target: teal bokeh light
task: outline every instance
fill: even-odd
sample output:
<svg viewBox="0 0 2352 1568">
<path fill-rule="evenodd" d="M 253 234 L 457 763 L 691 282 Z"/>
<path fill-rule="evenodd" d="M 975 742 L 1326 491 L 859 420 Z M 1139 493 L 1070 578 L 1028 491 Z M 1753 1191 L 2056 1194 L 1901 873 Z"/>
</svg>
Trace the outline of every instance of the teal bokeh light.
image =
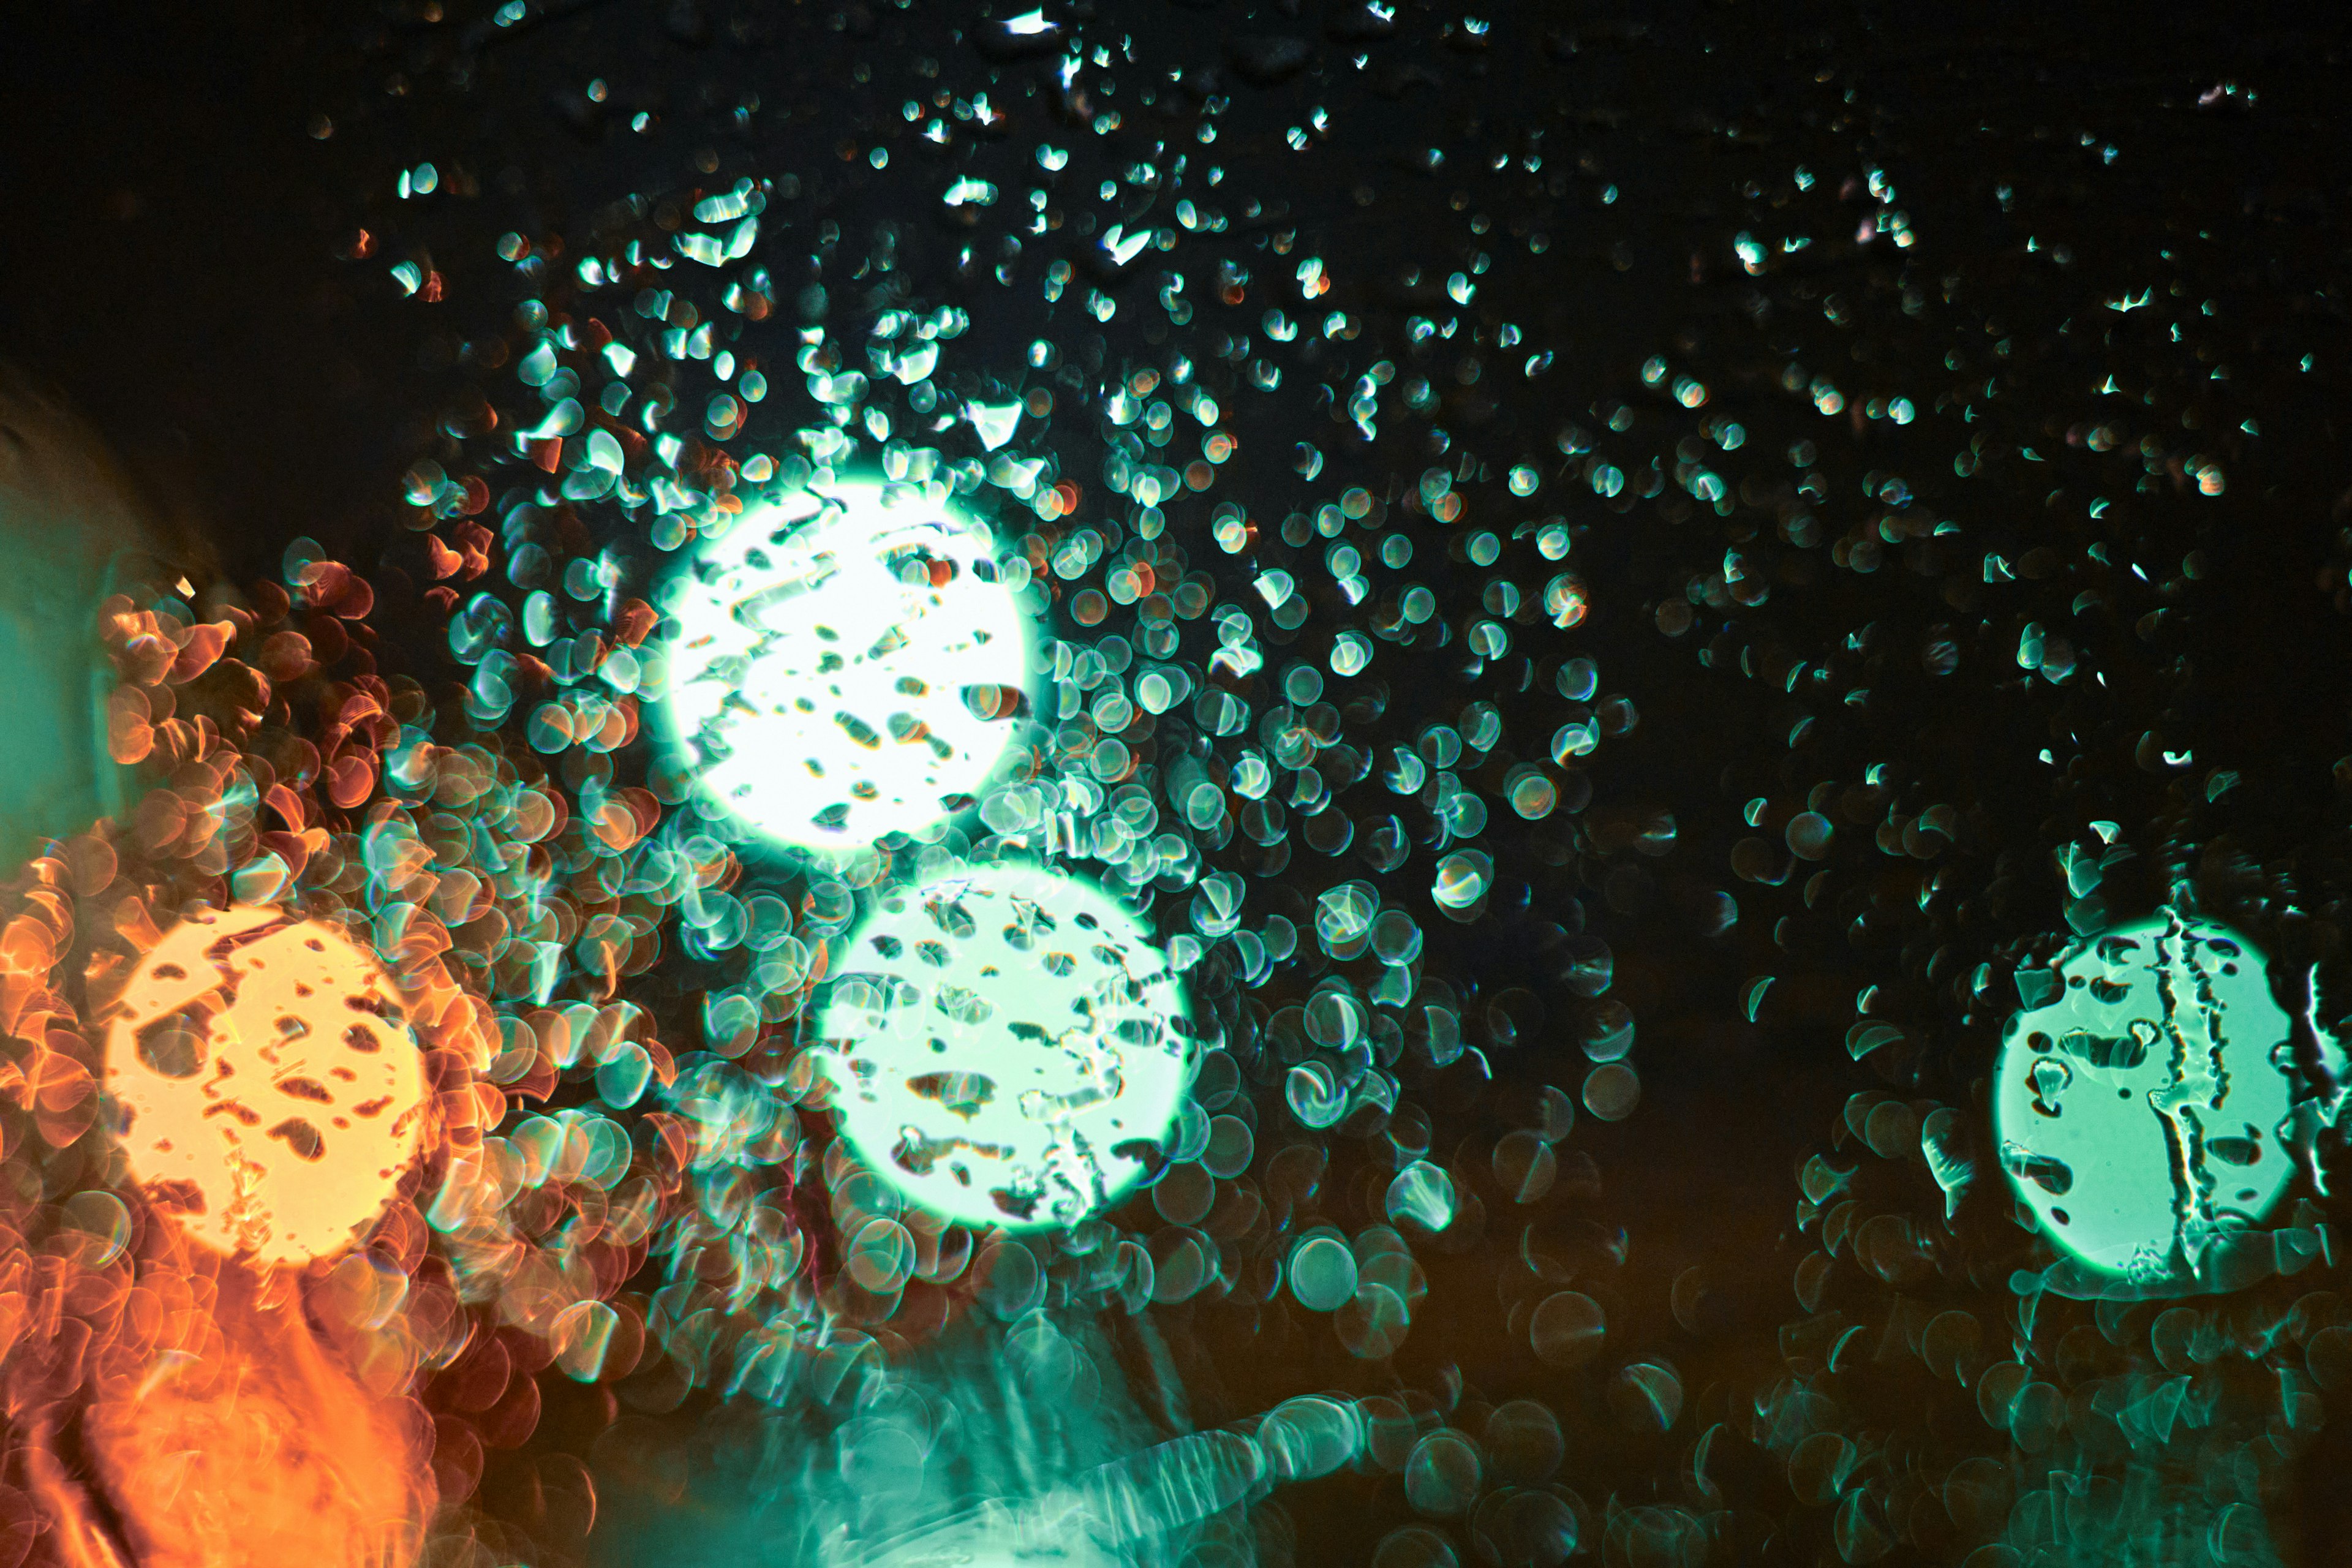
<svg viewBox="0 0 2352 1568">
<path fill-rule="evenodd" d="M 1016 1228 L 1071 1225 L 1120 1198 L 1163 1162 L 1162 1146 L 1198 1066 L 1198 1043 L 1181 984 L 1139 919 L 1094 885 L 1037 868 L 1010 864 L 970 868 L 887 892 L 852 936 L 842 968 L 829 984 L 816 1029 L 844 1133 L 863 1162 L 919 1205 L 961 1222 Z"/>
<path fill-rule="evenodd" d="M 2168 911 L 2109 930 L 2070 949 L 2051 970 L 2022 972 L 2019 984 L 2028 1005 L 2007 1025 L 1992 1103 L 2001 1163 L 2014 1190 L 2060 1250 L 2083 1268 L 2121 1285 L 2161 1289 L 2197 1279 L 2217 1245 L 2258 1225 L 2276 1204 L 2291 1178 L 2289 1016 L 2272 996 L 2261 952 L 2229 927 Z"/>
<path fill-rule="evenodd" d="M 1034 628 L 1000 566 L 988 530 L 916 486 L 846 479 L 754 502 L 725 533 L 709 538 L 659 591 L 666 625 L 653 652 L 660 731 L 674 766 L 692 780 L 707 811 L 769 841 L 806 850 L 854 852 L 893 832 L 919 833 L 965 810 L 993 779 L 1007 753 L 1030 657 Z"/>
</svg>

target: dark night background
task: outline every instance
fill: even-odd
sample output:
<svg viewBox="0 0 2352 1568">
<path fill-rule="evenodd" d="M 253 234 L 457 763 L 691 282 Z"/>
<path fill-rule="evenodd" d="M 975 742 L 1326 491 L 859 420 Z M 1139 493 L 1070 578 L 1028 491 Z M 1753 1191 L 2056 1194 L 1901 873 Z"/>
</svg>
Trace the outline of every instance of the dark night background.
<svg viewBox="0 0 2352 1568">
<path fill-rule="evenodd" d="M 1358 43 L 1337 4 L 1095 0 L 1167 95 L 1231 97 L 1216 153 L 1241 191 L 1271 191 L 1366 328 L 1354 362 L 1402 353 L 1399 324 L 1465 256 L 1465 207 L 1493 215 L 1478 308 L 1528 334 L 1477 382 L 1453 374 L 1439 420 L 1501 468 L 1577 427 L 1631 475 L 1696 426 L 1638 368 L 1663 354 L 1748 429 L 1729 516 L 1565 500 L 1594 610 L 1575 643 L 1641 718 L 1591 762 L 1594 799 L 1574 840 L 1511 861 L 1490 923 L 1430 934 L 1480 990 L 1534 987 L 1569 1026 L 1541 921 L 1549 900 L 1580 897 L 1639 1025 L 1643 1103 L 1624 1122 L 1582 1120 L 1562 1155 L 1591 1162 L 1568 1247 L 1611 1253 L 1612 1328 L 1673 1356 L 1700 1418 L 1771 1381 L 1795 1318 L 1797 1172 L 1858 1089 L 1979 1108 L 2011 963 L 2064 934 L 2066 890 L 2050 853 L 2107 818 L 2135 850 L 2103 889 L 2117 912 L 2154 907 L 2177 872 L 2282 953 L 2320 963 L 2328 1018 L 2352 1013 L 2342 926 L 2352 888 L 2347 616 L 2352 496 L 2342 431 L 2352 334 L 2343 287 L 2352 227 L 2342 33 L 2262 7 L 1495 3 L 1479 35 L 1451 11 L 1400 1 L 1392 34 Z M 1024 159 L 1047 110 L 1019 96 L 1045 66 L 987 43 L 980 5 L 583 3 L 488 43 L 470 8 L 385 5 L 101 5 L 16 6 L 0 43 L 0 354 L 54 380 L 99 426 L 184 538 L 242 580 L 306 533 L 363 567 L 407 561 L 399 478 L 466 398 L 514 297 L 490 254 L 499 234 L 590 228 L 614 196 L 795 169 L 846 235 L 903 215 L 911 288 L 971 308 L 976 341 L 1012 366 L 1035 332 L 1037 246 L 1014 292 L 958 268 L 913 152 L 877 174 L 835 148 L 891 129 L 907 58 L 936 57 L 962 90 L 998 71 L 1015 124 L 998 159 Z M 1399 1376 L 1434 1387 L 1449 1364 L 1491 1404 L 1517 1392 L 1499 1339 L 1523 1269 L 1508 1235 L 1432 1265 L 1433 1300 L 1457 1302 L 1408 1342 Z M 451 281 L 444 305 L 402 300 L 381 264 L 345 261 L 356 230 L 390 221 L 392 174 L 426 155 L 475 179 L 418 233 Z M 2351 1409 L 2336 1389 L 2326 1428 L 2270 1512 L 2288 1563 L 2352 1563 Z M 1235 416 L 1270 484 L 1307 438 L 1372 484 L 1444 458 L 1342 441 L 1345 424 L 1288 395 Z M 1721 1561 L 1832 1561 L 1826 1513 L 1791 1510 L 1773 1457 L 1751 1449 L 1722 1484 L 1767 1521 Z M 1281 1353 L 1203 1314 L 1192 1335 L 1203 1420 L 1263 1409 Z M 1840 1374 L 1853 1421 L 1918 1447 L 1994 1442 L 1931 1421 L 1914 1365 Z M 1693 1426 L 1568 1458 L 1570 1481 L 1593 1500 L 1671 1495 Z M 1332 1482 L 1289 1499 L 1302 1563 L 1361 1561 L 1392 1518 Z M 1422 1098 L 1473 1135 L 1481 1102 L 1573 1078 L 1565 1033 L 1502 1059 L 1503 1090 L 1437 1077 Z M 1974 1305 L 1996 1335 L 2027 1240 L 1980 1194 Z M 1824 416 L 1779 382 L 1792 358 L 1852 398 L 1909 396 L 1916 424 Z M 2028 620 L 2064 634 L 2105 684 L 2042 682 L 2012 658 Z M 1808 808 L 1831 816 L 1857 856 L 1788 870 L 1777 827 Z M 1872 826 L 1940 806 L 1945 844 L 1882 856 Z M 1882 169 L 1918 243 L 1855 242 Z M 1818 446 L 1817 541 L 1791 535 L 1795 443 Z M 1902 1039 L 1857 1063 L 1842 1043 L 1868 987 Z M 1735 236 L 1819 237 L 1759 279 L 1741 272 Z M 1397 681 L 1401 711 L 1450 679 L 1434 653 Z M 1773 585 L 1767 602 L 1724 597 L 1727 551 Z M 658 102 L 671 132 L 633 141 L 604 121 Z M 1885 1284 L 1846 1274 L 1850 1316 L 1881 1323 Z M 1280 134 L 1319 103 L 1329 137 L 1302 156 Z M 1963 523 L 1952 543 L 1902 529 L 1922 509 Z M 1108 331 L 1117 359 L 1144 330 L 1126 308 Z M 609 115 L 577 96 L 590 76 L 612 79 Z M 1543 729 L 1541 684 L 1506 716 Z M 727 113 L 751 84 L 764 102 L 746 129 Z M 1307 55 L 1269 64 L 1263 41 L 1297 37 Z M 1892 1561 L 1944 1561 L 1932 1531 Z M 2222 496 L 2195 493 L 2203 460 L 2227 471 Z M 1767 684 L 1800 659 L 1830 679 Z M 2085 433 L 2111 417 L 2125 433 L 2103 453 Z M 1118 156 L 1064 127 L 1080 159 Z"/>
</svg>

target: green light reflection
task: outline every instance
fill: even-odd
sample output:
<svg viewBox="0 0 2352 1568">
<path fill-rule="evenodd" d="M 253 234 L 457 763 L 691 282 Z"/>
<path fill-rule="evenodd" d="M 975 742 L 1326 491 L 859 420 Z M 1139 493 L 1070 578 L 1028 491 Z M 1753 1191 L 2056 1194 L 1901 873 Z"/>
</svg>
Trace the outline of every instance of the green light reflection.
<svg viewBox="0 0 2352 1568">
<path fill-rule="evenodd" d="M 864 1162 L 921 1206 L 970 1224 L 1014 1227 L 1070 1225 L 1118 1200 L 1164 1163 L 1160 1146 L 1197 1068 L 1198 1047 L 1181 984 L 1137 916 L 1088 883 L 1025 865 L 967 869 L 887 892 L 852 936 L 843 970 L 830 983 L 817 1028 L 844 1131 Z"/>
<path fill-rule="evenodd" d="M 2168 911 L 2109 930 L 2072 948 L 2051 970 L 2022 972 L 2019 987 L 2031 1005 L 2010 1019 L 1996 1074 L 1993 1117 L 2001 1162 L 2012 1187 L 2060 1251 L 2094 1273 L 2138 1287 L 2165 1287 L 2195 1278 L 2217 1240 L 2258 1226 L 2278 1200 L 2292 1175 L 2291 1083 L 2284 1062 L 2291 1019 L 2269 993 L 2262 953 L 2229 927 Z"/>
</svg>

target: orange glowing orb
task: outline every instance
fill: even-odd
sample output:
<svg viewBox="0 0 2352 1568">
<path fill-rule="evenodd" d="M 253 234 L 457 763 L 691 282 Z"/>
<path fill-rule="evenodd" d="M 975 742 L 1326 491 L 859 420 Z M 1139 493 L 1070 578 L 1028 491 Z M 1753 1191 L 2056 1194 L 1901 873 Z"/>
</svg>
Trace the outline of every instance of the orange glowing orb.
<svg viewBox="0 0 2352 1568">
<path fill-rule="evenodd" d="M 379 1215 L 419 1151 L 426 1097 L 421 1052 L 389 980 L 373 960 L 334 927 L 268 908 L 243 906 L 188 917 L 139 961 L 108 1025 L 105 1077 L 131 1172 L 152 1201 L 205 1245 L 267 1265 L 299 1264 L 342 1250 Z"/>
</svg>

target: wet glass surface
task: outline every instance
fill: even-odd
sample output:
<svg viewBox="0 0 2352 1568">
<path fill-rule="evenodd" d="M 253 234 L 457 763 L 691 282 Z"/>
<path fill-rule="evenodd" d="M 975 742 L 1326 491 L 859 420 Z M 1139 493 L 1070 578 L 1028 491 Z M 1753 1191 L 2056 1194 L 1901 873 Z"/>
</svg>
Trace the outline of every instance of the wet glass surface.
<svg viewBox="0 0 2352 1568">
<path fill-rule="evenodd" d="M 0 353 L 63 386 L 140 490 L 139 558 L 91 598 L 81 644 L 11 610 L 23 705 L 126 792 L 24 826 L 1 934 L 0 1320 L 16 1455 L 0 1484 L 0 1567 L 93 1539 L 127 1560 L 267 1560 L 309 1477 L 379 1552 L 439 1563 L 1471 1563 L 2332 1562 L 2341 1552 L 2352 1312 L 2339 1300 L 2348 741 L 2340 40 L 2299 21 L 2080 11 L 1195 3 L 402 2 L 320 19 L 268 6 L 157 17 L 118 42 L 70 5 L 14 55 L 7 173 L 26 208 L 0 272 Z M 330 923 L 371 954 L 400 1012 L 352 1022 L 421 1050 L 431 1110 L 370 1182 L 356 1243 L 208 1241 L 187 1192 L 267 1213 L 247 1163 L 158 1185 L 107 1083 L 178 1084 L 257 1045 L 235 1002 L 110 1035 L 128 976 L 158 984 L 200 914 L 236 904 Z M 196 1417 L 291 1363 L 176 1537 L 163 1452 L 120 1413 L 168 1354 Z M 115 546 L 119 490 L 34 455 L 1 470 L 10 548 L 40 561 Z"/>
</svg>

